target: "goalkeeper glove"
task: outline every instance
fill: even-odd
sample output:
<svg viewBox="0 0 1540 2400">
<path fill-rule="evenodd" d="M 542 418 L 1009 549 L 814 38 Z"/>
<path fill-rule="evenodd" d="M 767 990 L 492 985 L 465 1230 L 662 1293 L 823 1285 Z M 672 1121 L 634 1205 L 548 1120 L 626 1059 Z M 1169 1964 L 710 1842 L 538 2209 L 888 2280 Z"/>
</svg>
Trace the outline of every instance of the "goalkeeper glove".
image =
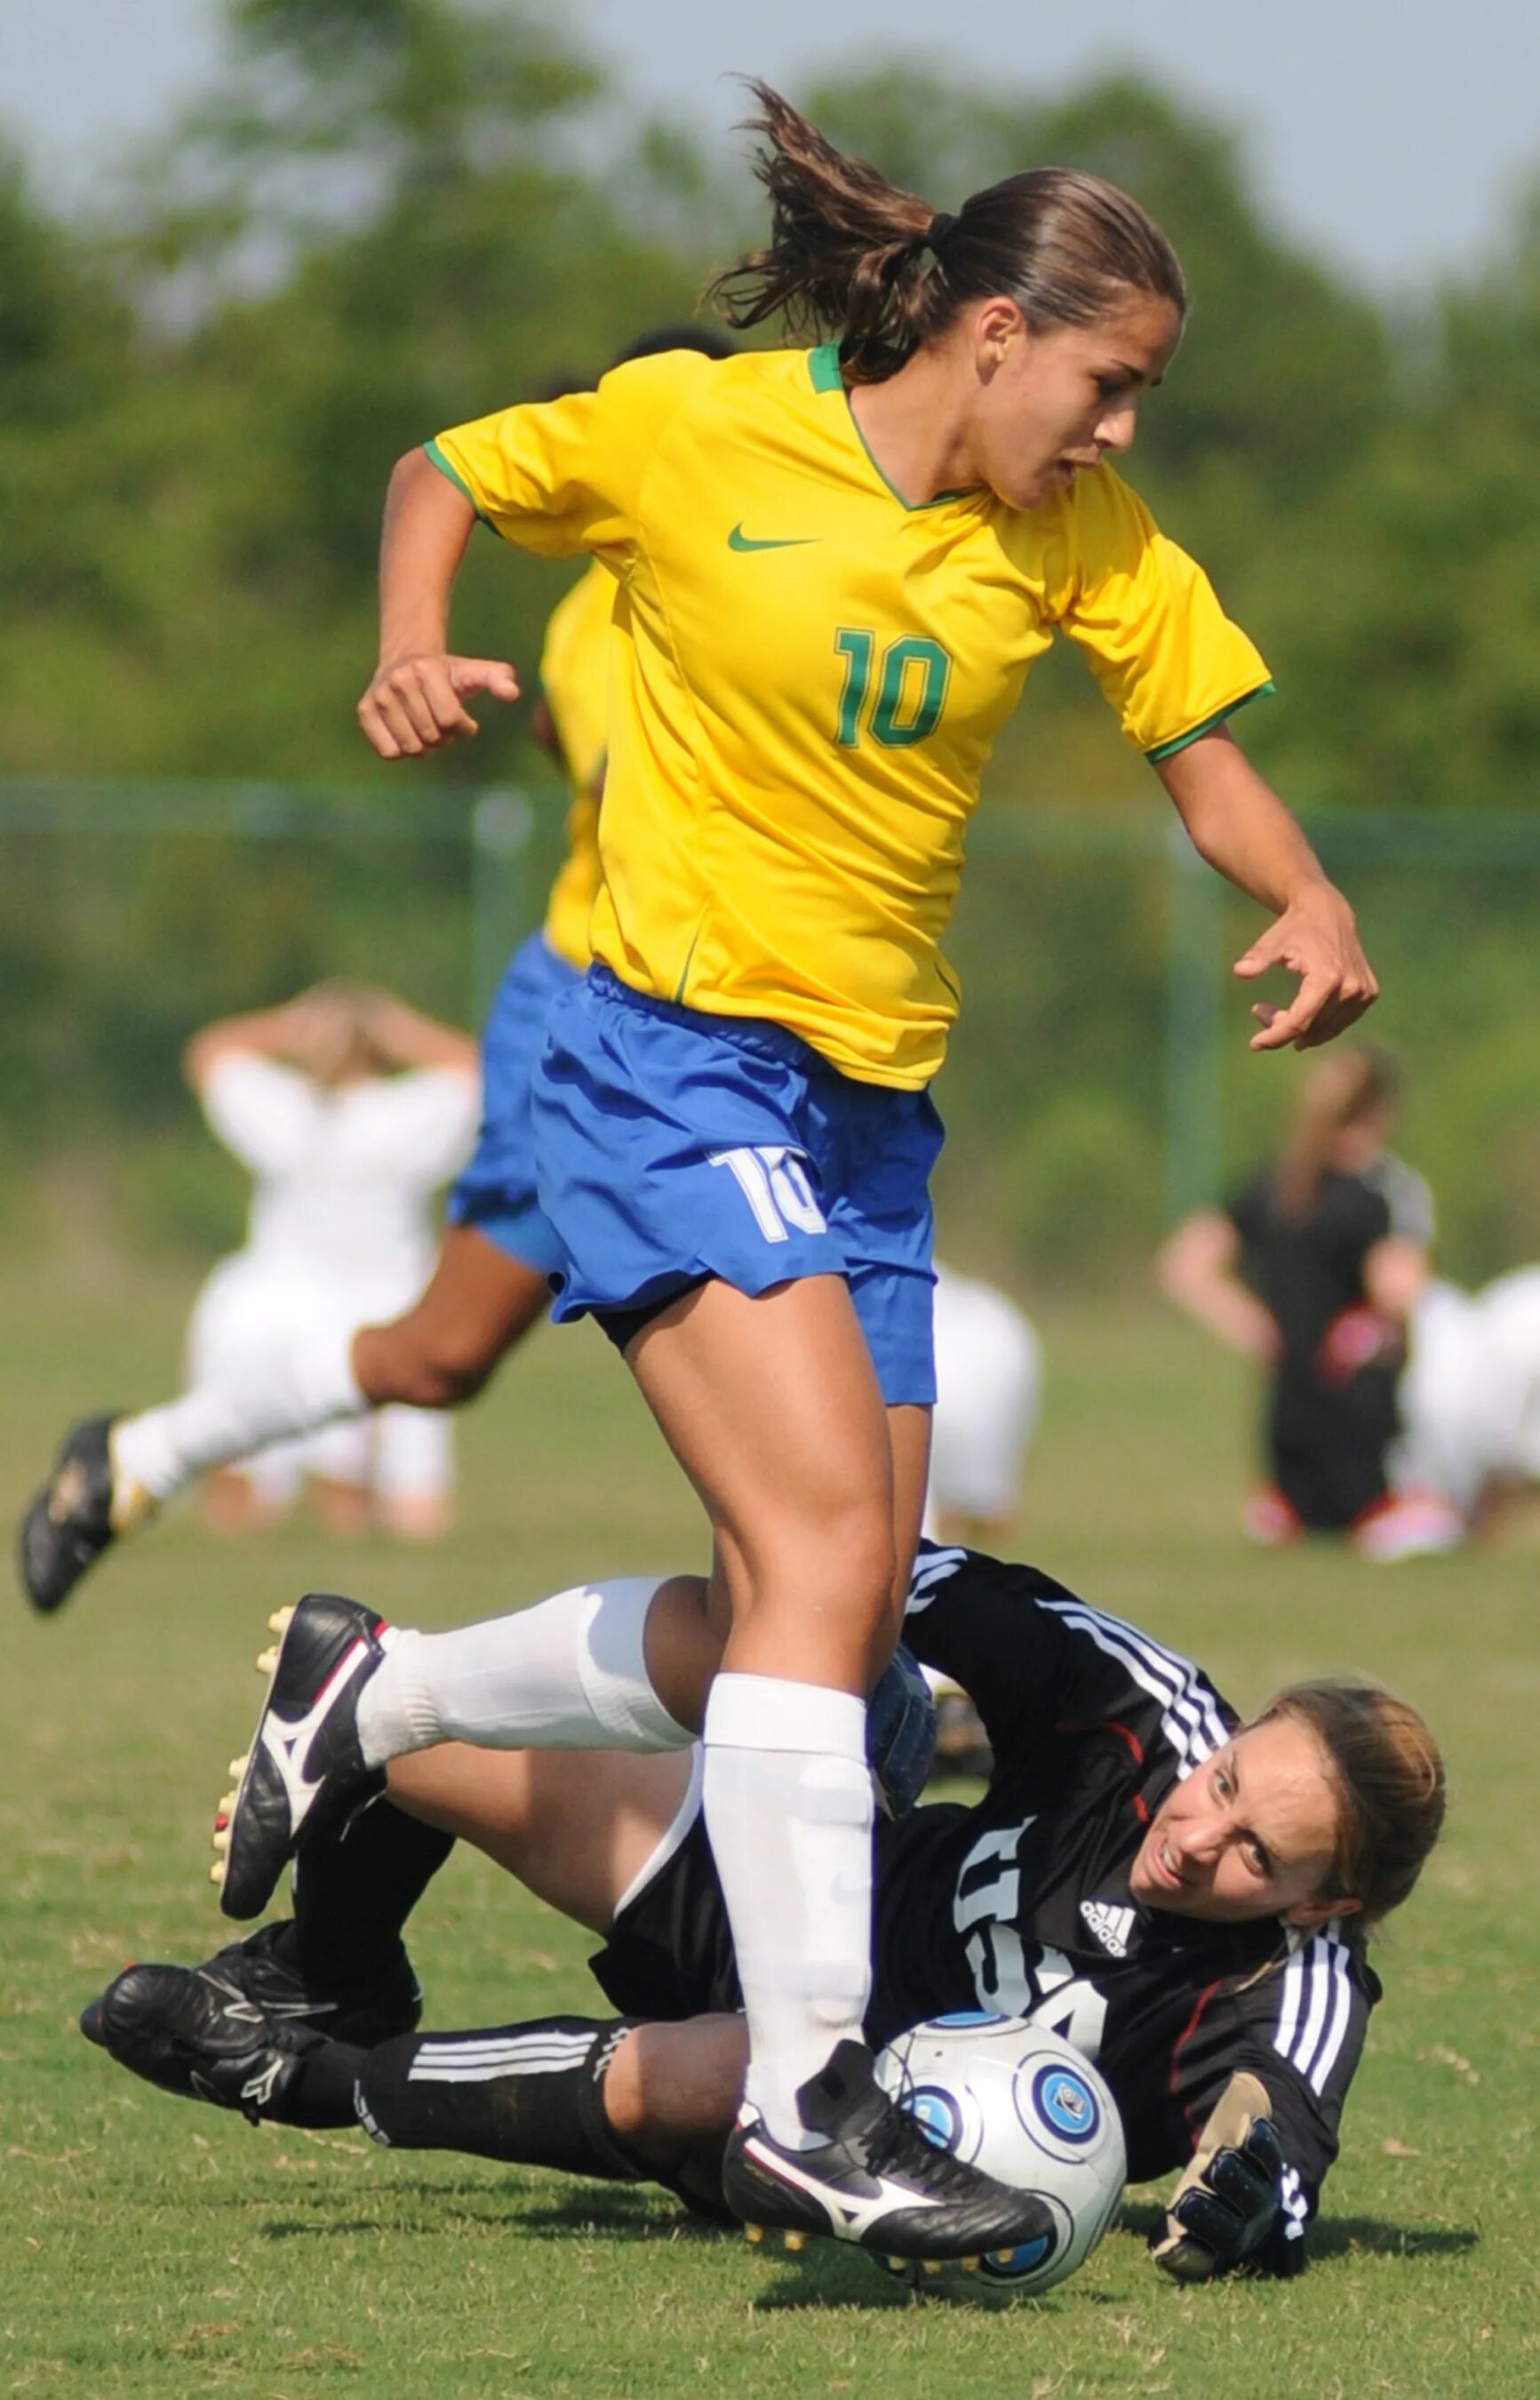
<svg viewBox="0 0 1540 2400">
<path fill-rule="evenodd" d="M 1270 2117 L 1268 2094 L 1256 2077 L 1233 2075 L 1205 2126 L 1192 2160 L 1178 2186 L 1167 2211 L 1165 2236 L 1152 2245 L 1156 2261 L 1167 2273 L 1183 2282 L 1204 2282 L 1238 2267 L 1264 2248 L 1280 2213 L 1283 2154 Z"/>
</svg>

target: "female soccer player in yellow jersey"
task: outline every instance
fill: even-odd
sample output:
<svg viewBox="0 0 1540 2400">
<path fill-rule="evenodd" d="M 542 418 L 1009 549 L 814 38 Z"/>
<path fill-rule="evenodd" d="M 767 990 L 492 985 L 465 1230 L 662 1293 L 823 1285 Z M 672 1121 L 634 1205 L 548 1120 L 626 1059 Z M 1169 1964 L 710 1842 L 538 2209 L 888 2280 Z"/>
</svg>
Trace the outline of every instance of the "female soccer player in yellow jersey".
<svg viewBox="0 0 1540 2400">
<path fill-rule="evenodd" d="M 513 689 L 510 666 L 448 651 L 449 595 L 475 518 L 537 552 L 592 552 L 616 578 L 609 755 L 590 975 L 552 1006 L 534 1093 L 539 1198 L 566 1249 L 556 1316 L 596 1315 L 617 1342 L 708 1513 L 715 1548 L 710 1579 L 590 1588 L 572 1619 L 566 1715 L 540 1655 L 541 1739 L 662 1745 L 704 1724 L 704 1803 L 744 1984 L 752 2063 L 726 2186 L 743 2216 L 932 2257 L 1009 2243 L 1009 2194 L 916 2145 L 875 2095 L 859 2036 L 868 1983 L 869 1815 L 861 1698 L 893 1642 L 920 1517 L 932 1398 L 929 1173 L 942 1133 L 928 1096 L 959 997 L 940 948 L 989 743 L 1057 628 L 1083 648 L 1130 741 L 1152 761 L 1200 852 L 1274 916 L 1238 970 L 1287 966 L 1300 980 L 1290 1005 L 1257 1008 L 1256 1049 L 1323 1042 L 1360 1015 L 1376 991 L 1346 905 L 1225 727 L 1230 713 L 1268 687 L 1260 655 L 1110 466 L 1177 350 L 1188 295 L 1171 244 L 1135 201 L 1094 177 L 1053 169 L 1006 178 L 947 217 L 834 149 L 776 94 L 757 85 L 771 239 L 717 287 L 739 325 L 780 314 L 824 346 L 706 361 L 670 354 L 618 369 L 593 394 L 503 412 L 447 433 L 399 464 L 386 511 L 380 663 L 359 715 L 382 757 L 426 754 L 473 730 L 466 698 Z M 412 1742 L 432 1648 L 361 1659 L 316 1709 L 337 1659 L 320 1636 L 287 1642 L 261 1738 L 309 1741 L 302 1772 L 249 1774 L 230 1827 L 231 1872 L 293 1846 L 312 1795 Z M 731 1629 L 708 1698 L 706 1621 Z M 511 1673 L 504 1739 L 528 1740 Z"/>
</svg>

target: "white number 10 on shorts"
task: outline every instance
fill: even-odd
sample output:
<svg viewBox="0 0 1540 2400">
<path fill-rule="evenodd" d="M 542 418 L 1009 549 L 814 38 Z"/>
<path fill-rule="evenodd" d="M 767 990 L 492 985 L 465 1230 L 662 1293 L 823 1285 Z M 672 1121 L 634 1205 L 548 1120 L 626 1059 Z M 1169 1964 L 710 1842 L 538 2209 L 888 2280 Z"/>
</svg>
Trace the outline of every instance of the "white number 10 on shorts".
<svg viewBox="0 0 1540 2400">
<path fill-rule="evenodd" d="M 762 1145 L 728 1150 L 710 1154 L 710 1165 L 729 1167 L 742 1189 L 765 1240 L 773 1243 L 784 1242 L 793 1228 L 812 1235 L 827 1232 L 827 1224 L 813 1193 L 801 1155 L 784 1145 Z"/>
</svg>

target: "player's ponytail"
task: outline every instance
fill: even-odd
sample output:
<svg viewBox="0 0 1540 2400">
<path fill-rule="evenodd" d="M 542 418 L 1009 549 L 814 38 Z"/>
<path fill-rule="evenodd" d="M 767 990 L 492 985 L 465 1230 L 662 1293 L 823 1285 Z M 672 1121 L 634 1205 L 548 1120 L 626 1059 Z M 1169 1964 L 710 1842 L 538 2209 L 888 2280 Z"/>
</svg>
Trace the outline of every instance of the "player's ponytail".
<svg viewBox="0 0 1540 2400">
<path fill-rule="evenodd" d="M 840 152 L 770 86 L 755 79 L 750 86 L 760 110 L 748 125 L 765 143 L 756 168 L 771 198 L 770 241 L 717 278 L 709 289 L 730 324 L 745 328 L 780 314 L 793 337 L 838 336 L 848 381 L 882 381 L 948 325 L 964 304 L 999 294 L 1015 298 L 1032 325 L 1092 324 L 1135 293 L 1165 297 L 1184 317 L 1189 296 L 1179 262 L 1165 234 L 1135 200 L 1097 176 L 1059 168 L 1013 175 L 970 197 L 954 218 L 891 183 L 865 160 Z"/>
<path fill-rule="evenodd" d="M 1345 1932 L 1365 1936 L 1410 1895 L 1443 1826 L 1446 1796 L 1444 1768 L 1436 1739 L 1417 1711 L 1383 1689 L 1329 1679 L 1294 1684 L 1274 1698 L 1259 1723 L 1287 1716 L 1310 1727 L 1324 1752 L 1340 1804 L 1337 1840 L 1323 1898 L 1353 1897 L 1360 1902 L 1360 1912 L 1343 1920 Z"/>
</svg>

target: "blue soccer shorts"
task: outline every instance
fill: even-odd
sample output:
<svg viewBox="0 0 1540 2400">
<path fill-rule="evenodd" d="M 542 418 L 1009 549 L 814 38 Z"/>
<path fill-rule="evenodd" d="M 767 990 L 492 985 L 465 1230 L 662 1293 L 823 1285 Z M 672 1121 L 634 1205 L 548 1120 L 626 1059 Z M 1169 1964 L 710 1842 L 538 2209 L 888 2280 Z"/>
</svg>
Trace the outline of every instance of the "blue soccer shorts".
<svg viewBox="0 0 1540 2400">
<path fill-rule="evenodd" d="M 552 1005 L 532 1090 L 539 1202 L 564 1249 L 555 1316 L 645 1311 L 713 1276 L 752 1294 L 802 1276 L 837 1273 L 847 1280 L 886 1402 L 931 1404 L 934 1398 L 932 1302 L 933 1220 L 927 1183 L 944 1132 L 929 1096 L 856 1081 L 842 1074 L 796 1035 L 769 1021 L 712 1015 L 639 994 L 600 964 Z"/>
<path fill-rule="evenodd" d="M 483 1116 L 475 1153 L 451 1189 L 446 1208 L 450 1222 L 472 1225 L 518 1261 L 548 1275 L 563 1264 L 563 1249 L 537 1198 L 530 1085 L 544 1041 L 547 1012 L 556 997 L 580 983 L 582 975 L 537 933 L 516 951 L 499 985 L 482 1036 Z"/>
</svg>

